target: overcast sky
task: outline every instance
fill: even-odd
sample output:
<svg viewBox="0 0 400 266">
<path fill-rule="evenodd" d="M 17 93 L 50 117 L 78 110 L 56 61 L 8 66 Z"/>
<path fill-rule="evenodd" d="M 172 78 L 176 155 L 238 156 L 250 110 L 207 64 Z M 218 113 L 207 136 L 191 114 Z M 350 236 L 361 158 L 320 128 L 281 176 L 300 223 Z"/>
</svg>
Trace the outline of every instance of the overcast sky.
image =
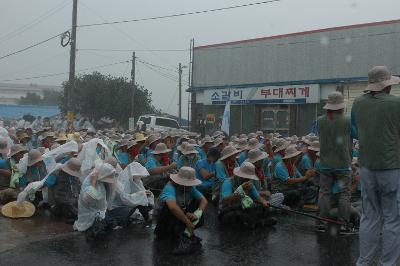
<svg viewBox="0 0 400 266">
<path fill-rule="evenodd" d="M 395 19 L 399 19 L 400 0 L 282 0 L 278 2 L 250 7 L 198 15 L 160 20 L 138 22 L 82 28 L 77 29 L 77 49 L 106 49 L 137 50 L 136 55 L 139 59 L 164 68 L 156 72 L 141 63 L 137 63 L 137 82 L 152 91 L 155 106 L 171 114 L 177 115 L 177 83 L 171 76 L 178 76 L 176 71 L 178 64 L 189 65 L 189 45 L 191 37 L 195 39 L 195 45 L 202 45 L 331 27 Z M 62 32 L 71 27 L 72 0 L 0 0 L 0 56 L 18 50 Z M 255 2 L 258 0 L 148 0 L 144 1 L 130 0 L 78 0 L 78 25 L 149 17 L 202 10 Z M 17 55 L 0 60 L 0 81 L 56 73 L 69 72 L 69 48 L 62 48 L 58 38 Z M 113 63 L 131 59 L 131 52 L 91 51 L 78 51 L 76 65 L 77 73 L 81 73 L 80 69 Z M 68 78 L 68 74 L 58 76 L 29 80 L 13 81 L 9 83 L 33 83 L 51 85 L 59 85 Z M 130 77 L 130 64 L 125 63 L 99 69 L 100 73 Z M 53 14 L 25 31 L 10 34 L 38 18 L 49 10 L 54 10 Z M 183 115 L 187 117 L 187 93 L 183 93 Z M 151 52 L 144 50 L 170 50 L 183 50 L 185 51 Z M 188 80 L 187 69 L 184 69 L 184 80 Z M 165 72 L 170 74 L 165 78 Z"/>
</svg>

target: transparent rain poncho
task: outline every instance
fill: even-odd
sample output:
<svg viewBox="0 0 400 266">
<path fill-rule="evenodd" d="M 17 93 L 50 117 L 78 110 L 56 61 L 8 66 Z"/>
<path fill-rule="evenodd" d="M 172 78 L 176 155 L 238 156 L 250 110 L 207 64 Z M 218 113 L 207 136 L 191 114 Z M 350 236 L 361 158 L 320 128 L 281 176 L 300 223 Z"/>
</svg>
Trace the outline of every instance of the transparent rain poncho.
<svg viewBox="0 0 400 266">
<path fill-rule="evenodd" d="M 154 206 L 154 195 L 152 194 L 149 196 L 146 195 L 146 190 L 143 185 L 141 178 L 149 175 L 147 169 L 140 164 L 136 162 L 132 162 L 120 173 L 117 179 L 116 187 L 116 191 L 114 199 L 112 203 L 112 209 L 125 206 L 131 207 L 142 206 Z"/>
<path fill-rule="evenodd" d="M 115 187 L 114 184 L 102 182 L 102 178 L 113 177 L 115 174 L 115 169 L 110 164 L 102 162 L 99 160 L 95 162 L 95 167 L 85 179 L 82 184 L 78 204 L 78 220 L 74 224 L 74 229 L 78 231 L 84 231 L 90 228 L 93 224 L 96 218 L 103 219 L 105 218 L 105 214 L 109 205 L 111 206 L 111 201 L 114 196 Z M 97 178 L 96 186 L 94 188 L 91 183 L 92 178 Z"/>
<path fill-rule="evenodd" d="M 73 152 L 78 152 L 78 145 L 75 141 L 71 141 L 51 151 L 46 152 L 43 156 L 43 162 L 45 163 L 47 172 L 48 173 L 46 177 L 39 181 L 30 183 L 20 194 L 18 197 L 19 202 L 22 203 L 23 200 L 29 199 L 33 200 L 36 192 L 42 189 L 45 181 L 48 176 L 52 173 L 59 169 L 62 165 L 56 163 L 55 158 Z M 16 166 L 19 173 L 23 175 L 26 174 L 28 165 L 28 154 L 25 154 Z M 47 202 L 48 197 L 47 192 L 47 188 L 44 188 L 42 191 L 44 201 Z"/>
<path fill-rule="evenodd" d="M 8 149 L 10 149 L 12 145 L 13 147 L 14 142 L 13 141 L 9 136 L 8 132 L 5 128 L 1 127 L 0 128 L 0 138 L 5 138 L 7 141 L 7 145 Z"/>
<path fill-rule="evenodd" d="M 111 152 L 105 144 L 102 139 L 95 138 L 83 144 L 83 147 L 77 158 L 77 159 L 81 161 L 82 164 L 81 169 L 81 176 L 84 177 L 88 175 L 89 175 L 95 164 L 95 161 L 100 159 L 104 159 L 111 156 Z M 98 155 L 97 148 L 99 144 L 102 148 L 102 152 Z M 104 156 L 104 158 L 100 158 Z M 83 181 L 82 179 L 81 182 Z"/>
</svg>

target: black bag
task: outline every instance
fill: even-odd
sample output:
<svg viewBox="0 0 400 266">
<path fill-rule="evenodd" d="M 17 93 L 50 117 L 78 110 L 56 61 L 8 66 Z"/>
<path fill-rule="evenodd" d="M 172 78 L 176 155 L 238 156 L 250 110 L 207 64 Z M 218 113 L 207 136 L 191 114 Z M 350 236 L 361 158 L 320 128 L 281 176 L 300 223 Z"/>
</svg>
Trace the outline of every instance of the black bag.
<svg viewBox="0 0 400 266">
<path fill-rule="evenodd" d="M 98 217 L 96 217 L 94 222 L 92 226 L 86 231 L 86 239 L 89 241 L 97 240 L 98 239 L 104 237 L 104 235 L 107 229 L 107 225 L 106 222 Z"/>
</svg>

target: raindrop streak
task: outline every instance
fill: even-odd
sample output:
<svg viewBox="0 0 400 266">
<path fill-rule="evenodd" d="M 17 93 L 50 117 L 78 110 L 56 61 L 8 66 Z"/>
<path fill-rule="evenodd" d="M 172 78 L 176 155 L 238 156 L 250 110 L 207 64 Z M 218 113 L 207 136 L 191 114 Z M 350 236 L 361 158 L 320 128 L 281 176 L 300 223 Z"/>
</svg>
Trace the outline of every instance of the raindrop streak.
<svg viewBox="0 0 400 266">
<path fill-rule="evenodd" d="M 346 55 L 345 60 L 347 63 L 351 63 L 352 61 L 352 55 Z"/>
</svg>

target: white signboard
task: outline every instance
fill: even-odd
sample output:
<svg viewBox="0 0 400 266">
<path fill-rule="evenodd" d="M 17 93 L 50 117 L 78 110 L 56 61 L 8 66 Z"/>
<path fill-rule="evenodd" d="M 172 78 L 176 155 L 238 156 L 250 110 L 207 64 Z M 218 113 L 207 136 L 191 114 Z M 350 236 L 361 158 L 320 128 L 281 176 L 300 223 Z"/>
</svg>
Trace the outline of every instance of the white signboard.
<svg viewBox="0 0 400 266">
<path fill-rule="evenodd" d="M 273 86 L 253 88 L 212 89 L 204 91 L 204 105 L 224 105 L 229 98 L 232 104 L 295 104 L 320 103 L 320 88 L 319 84 L 311 84 L 309 85 L 299 85 L 277 86 Z"/>
</svg>

